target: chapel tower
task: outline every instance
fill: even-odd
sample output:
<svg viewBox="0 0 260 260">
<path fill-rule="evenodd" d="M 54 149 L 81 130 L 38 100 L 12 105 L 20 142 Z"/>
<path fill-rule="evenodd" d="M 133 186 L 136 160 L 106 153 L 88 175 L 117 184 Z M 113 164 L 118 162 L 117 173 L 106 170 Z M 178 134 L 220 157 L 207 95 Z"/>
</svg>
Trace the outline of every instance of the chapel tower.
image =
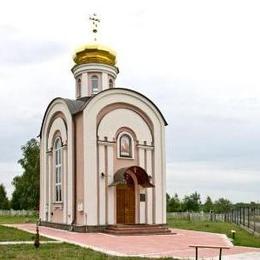
<svg viewBox="0 0 260 260">
<path fill-rule="evenodd" d="M 76 83 L 75 86 L 76 99 L 80 98 L 94 95 L 98 93 L 103 90 L 114 87 L 116 78 L 119 71 L 116 65 L 116 56 L 115 52 L 111 49 L 97 42 L 98 23 L 101 21 L 94 15 L 90 17 L 92 24 L 93 42 L 83 46 L 77 50 L 73 58 L 75 65 L 72 69 Z"/>
</svg>

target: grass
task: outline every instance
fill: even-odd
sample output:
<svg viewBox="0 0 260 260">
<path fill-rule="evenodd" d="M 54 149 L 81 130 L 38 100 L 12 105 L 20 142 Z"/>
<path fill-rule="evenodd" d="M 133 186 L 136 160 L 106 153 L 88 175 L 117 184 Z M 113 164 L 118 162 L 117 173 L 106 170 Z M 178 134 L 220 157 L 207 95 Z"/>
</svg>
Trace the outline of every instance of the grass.
<svg viewBox="0 0 260 260">
<path fill-rule="evenodd" d="M 0 225 L 0 242 L 7 241 L 33 241 L 35 237 L 35 235 L 15 228 L 9 227 L 7 227 Z M 40 239 L 43 240 L 52 240 L 41 236 Z"/>
<path fill-rule="evenodd" d="M 235 230 L 236 232 L 235 238 L 233 242 L 233 244 L 238 246 L 255 247 L 260 248 L 260 237 L 257 237 L 244 230 L 238 226 L 234 224 L 223 222 L 217 222 L 201 221 L 179 220 L 181 219 L 168 218 L 168 224 L 170 227 L 191 230 L 193 230 L 209 232 L 226 234 L 229 238 L 232 238 L 231 231 L 231 230 Z"/>
<path fill-rule="evenodd" d="M 120 257 L 110 256 L 94 251 L 90 249 L 83 248 L 65 243 L 56 245 L 50 244 L 41 245 L 39 249 L 35 249 L 32 245 L 26 245 L 4 246 L 0 246 L 0 259 L 17 259 L 21 260 L 26 259 L 34 259 L 32 260 L 39 259 L 61 259 L 65 260 L 70 259 L 82 259 L 101 260 L 105 259 L 110 260 L 138 260 L 142 259 L 144 260 L 149 258 L 127 257 Z M 164 258 L 164 260 L 169 259 L 173 259 L 171 258 Z"/>
<path fill-rule="evenodd" d="M 30 223 L 36 223 L 36 222 L 38 218 L 39 217 L 35 215 L 33 216 L 0 216 L 0 225 L 3 224 L 13 224 Z"/>
<path fill-rule="evenodd" d="M 3 226 L 1 224 L 12 224 L 31 223 L 36 223 L 37 220 L 37 216 L 0 216 L 0 238 L 0 242 L 7 241 L 33 241 L 34 239 L 34 234 L 19 230 L 15 228 Z M 43 240 L 52 240 L 41 236 L 40 239 Z"/>
</svg>

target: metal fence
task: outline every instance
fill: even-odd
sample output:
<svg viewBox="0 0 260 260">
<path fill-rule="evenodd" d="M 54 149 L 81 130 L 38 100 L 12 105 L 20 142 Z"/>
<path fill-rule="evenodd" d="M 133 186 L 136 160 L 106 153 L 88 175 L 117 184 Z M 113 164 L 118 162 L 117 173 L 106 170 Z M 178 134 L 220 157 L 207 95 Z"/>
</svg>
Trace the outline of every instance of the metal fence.
<svg viewBox="0 0 260 260">
<path fill-rule="evenodd" d="M 242 207 L 235 209 L 225 214 L 225 221 L 234 223 L 242 226 L 259 235 L 260 235 L 260 208 L 248 207 Z"/>
<path fill-rule="evenodd" d="M 198 221 L 225 221 L 225 214 L 206 213 L 204 212 L 168 212 L 167 215 L 167 217 L 178 219 L 182 219 Z"/>
<path fill-rule="evenodd" d="M 0 216 L 33 216 L 38 214 L 38 212 L 33 210 L 14 210 L 10 209 L 12 210 L 0 210 Z"/>
</svg>

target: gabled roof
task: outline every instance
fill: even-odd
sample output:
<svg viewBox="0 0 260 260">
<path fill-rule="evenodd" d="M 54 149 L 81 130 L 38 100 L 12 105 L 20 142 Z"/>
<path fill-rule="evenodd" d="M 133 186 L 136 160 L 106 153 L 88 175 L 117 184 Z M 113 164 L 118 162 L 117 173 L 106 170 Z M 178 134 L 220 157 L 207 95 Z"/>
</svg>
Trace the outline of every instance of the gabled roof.
<svg viewBox="0 0 260 260">
<path fill-rule="evenodd" d="M 71 99 L 64 98 L 58 97 L 52 100 L 49 104 L 46 110 L 43 118 L 40 132 L 39 136 L 41 137 L 42 133 L 43 123 L 46 117 L 47 113 L 47 112 L 52 104 L 57 100 L 59 99 L 65 102 L 72 116 L 84 110 L 90 101 L 91 100 L 102 93 L 109 91 L 118 90 L 122 90 L 131 92 L 137 94 L 141 96 L 151 103 L 156 109 L 162 118 L 166 127 L 168 124 L 163 115 L 157 106 L 148 98 L 142 94 L 136 91 L 130 89 L 124 88 L 113 88 L 111 89 L 107 89 L 102 91 L 95 95 L 86 97 L 79 98 L 75 100 Z"/>
<path fill-rule="evenodd" d="M 92 97 L 92 96 L 90 97 L 86 97 L 80 98 L 76 100 L 68 99 L 63 99 L 67 105 L 69 110 L 70 111 L 72 115 L 77 114 L 79 112 L 83 111 L 84 107 L 85 109 L 85 105 Z"/>
</svg>

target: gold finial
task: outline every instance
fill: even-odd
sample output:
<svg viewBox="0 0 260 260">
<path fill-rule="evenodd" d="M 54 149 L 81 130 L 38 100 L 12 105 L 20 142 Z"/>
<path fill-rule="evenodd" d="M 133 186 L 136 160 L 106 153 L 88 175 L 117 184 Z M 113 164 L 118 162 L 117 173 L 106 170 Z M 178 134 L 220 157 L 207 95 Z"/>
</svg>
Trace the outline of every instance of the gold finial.
<svg viewBox="0 0 260 260">
<path fill-rule="evenodd" d="M 89 17 L 89 19 L 91 22 L 92 30 L 94 41 L 97 41 L 98 25 L 100 23 L 100 19 L 98 19 L 96 14 L 94 13 L 93 15 Z"/>
</svg>

